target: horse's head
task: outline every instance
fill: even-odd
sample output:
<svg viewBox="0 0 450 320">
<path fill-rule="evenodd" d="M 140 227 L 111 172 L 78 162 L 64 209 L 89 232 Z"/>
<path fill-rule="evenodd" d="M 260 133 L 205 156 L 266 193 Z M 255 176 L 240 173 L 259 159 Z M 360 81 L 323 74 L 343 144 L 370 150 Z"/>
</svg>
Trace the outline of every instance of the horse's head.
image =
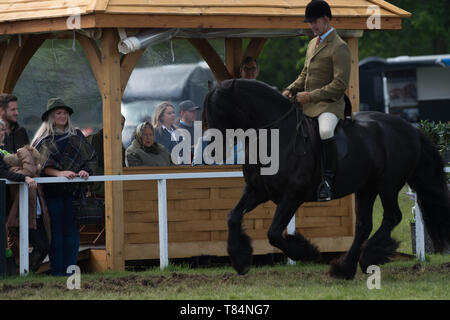
<svg viewBox="0 0 450 320">
<path fill-rule="evenodd" d="M 220 130 L 240 128 L 244 130 L 251 128 L 260 128 L 267 124 L 276 120 L 289 110 L 291 104 L 288 99 L 282 96 L 278 91 L 264 83 L 256 80 L 236 79 L 224 81 L 210 92 L 205 99 L 203 114 L 203 121 L 207 123 L 209 128 L 216 128 Z"/>
</svg>

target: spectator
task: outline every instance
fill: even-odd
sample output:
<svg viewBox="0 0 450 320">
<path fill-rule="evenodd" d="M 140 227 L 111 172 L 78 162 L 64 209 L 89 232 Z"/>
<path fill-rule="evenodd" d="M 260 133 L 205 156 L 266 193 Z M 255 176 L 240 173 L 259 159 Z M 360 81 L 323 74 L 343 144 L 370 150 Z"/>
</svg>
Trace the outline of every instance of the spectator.
<svg viewBox="0 0 450 320">
<path fill-rule="evenodd" d="M 248 79 L 255 79 L 258 77 L 259 73 L 259 67 L 255 58 L 248 56 L 242 61 L 242 62 L 240 66 L 240 74 L 241 78 Z"/>
<path fill-rule="evenodd" d="M 181 119 L 178 128 L 187 130 L 190 134 L 191 156 L 191 162 L 194 154 L 194 147 L 195 143 L 194 138 L 194 122 L 197 118 L 197 113 L 200 108 L 194 104 L 191 100 L 186 100 L 179 104 L 180 115 Z"/>
<path fill-rule="evenodd" d="M 172 104 L 167 102 L 163 102 L 156 107 L 153 122 L 155 137 L 154 136 L 155 141 L 164 146 L 170 154 L 177 141 L 174 132 L 177 128 L 174 126 L 175 118 L 175 110 Z"/>
<path fill-rule="evenodd" d="M 6 93 L 0 95 L 0 114 L 5 126 L 5 132 L 3 142 L 3 150 L 14 155 L 19 148 L 29 144 L 29 138 L 25 129 L 18 124 L 17 119 L 19 114 L 18 109 L 18 98 L 14 95 Z M 9 246 L 13 249 L 13 254 L 16 254 L 18 250 L 19 240 L 19 233 L 18 228 L 12 227 L 7 229 L 8 239 Z M 10 185 L 7 191 L 7 198 L 6 205 L 8 214 L 11 211 L 13 203 L 13 198 L 17 192 L 18 186 L 14 185 Z"/>
<path fill-rule="evenodd" d="M 190 134 L 191 138 L 191 144 L 193 148 L 194 142 L 194 122 L 197 118 L 197 111 L 201 108 L 197 106 L 190 100 L 185 100 L 187 101 L 184 101 L 179 104 L 180 115 L 181 119 L 178 128 L 182 129 L 186 129 Z"/>
<path fill-rule="evenodd" d="M 97 159 L 94 149 L 88 142 L 80 130 L 73 127 L 69 117 L 74 111 L 59 98 L 53 98 L 48 101 L 47 109 L 42 115 L 42 124 L 33 139 L 33 144 L 41 153 L 42 176 L 49 176 L 65 177 L 70 180 L 78 176 L 86 180 L 94 172 Z M 80 187 L 72 183 L 63 184 L 44 184 L 45 196 L 51 220 L 50 266 L 52 275 L 66 275 L 67 266 L 76 265 L 79 245 L 79 227 L 75 222 L 72 202 L 74 198 L 73 194 Z"/>
<path fill-rule="evenodd" d="M 103 129 L 100 129 L 98 132 L 92 135 L 87 138 L 88 140 L 94 148 L 96 152 L 97 156 L 97 165 L 95 171 L 97 175 L 104 175 L 104 154 L 103 133 Z M 104 182 L 93 183 L 91 187 L 91 193 L 96 197 L 104 198 Z M 125 166 L 125 150 L 122 145 L 122 165 Z M 126 119 L 122 114 L 121 119 L 121 126 L 123 131 Z"/>
<path fill-rule="evenodd" d="M 6 125 L 4 121 L 0 119 L 0 178 L 5 178 L 9 180 L 20 182 L 26 182 L 30 189 L 30 195 L 35 194 L 37 186 L 36 182 L 30 175 L 26 175 L 19 172 L 15 172 L 8 169 L 10 168 L 4 160 L 5 157 L 12 156 L 9 152 L 3 149 L 3 143 L 6 129 Z M 11 249 L 16 260 L 16 264 L 18 264 L 19 251 L 18 240 L 18 228 L 14 227 L 13 235 L 10 237 L 8 237 L 8 245 Z M 43 252 L 39 252 L 41 248 L 37 243 L 33 243 L 34 238 L 30 233 L 30 239 L 32 242 L 34 249 L 38 249 L 36 253 L 44 254 Z M 32 220 L 29 227 L 36 229 L 36 220 L 34 226 Z M 14 198 L 17 198 L 19 192 L 14 192 Z M 10 233 L 11 229 L 8 223 L 8 236 Z M 12 219 L 11 215 L 8 215 L 8 221 Z M 42 251 L 45 251 L 45 248 L 42 248 Z M 12 206 L 13 210 L 16 206 Z M 32 259 L 35 261 L 35 258 Z M 46 257 L 44 256 L 42 259 Z"/>
<path fill-rule="evenodd" d="M 19 114 L 18 109 L 18 98 L 11 94 L 0 94 L 0 109 L 2 109 L 2 118 L 6 126 L 6 132 L 4 140 L 4 149 L 10 153 L 16 153 L 18 149 L 30 143 L 28 135 L 25 129 L 18 124 L 17 119 Z"/>
<path fill-rule="evenodd" d="M 135 137 L 130 146 L 126 150 L 126 164 L 128 167 L 139 166 L 167 166 L 171 165 L 171 159 L 169 153 L 164 146 L 154 141 L 154 129 L 150 122 L 143 122 L 137 126 L 136 130 Z"/>
</svg>

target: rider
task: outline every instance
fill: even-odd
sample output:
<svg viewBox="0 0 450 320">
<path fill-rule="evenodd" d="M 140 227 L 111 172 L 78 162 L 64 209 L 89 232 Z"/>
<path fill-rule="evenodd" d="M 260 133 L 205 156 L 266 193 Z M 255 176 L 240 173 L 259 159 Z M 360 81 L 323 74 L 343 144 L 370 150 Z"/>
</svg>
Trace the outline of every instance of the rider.
<svg viewBox="0 0 450 320">
<path fill-rule="evenodd" d="M 319 131 L 322 142 L 323 173 L 322 182 L 318 189 L 318 201 L 325 201 L 333 199 L 332 186 L 337 164 L 337 150 L 334 132 L 339 119 L 344 119 L 344 94 L 349 82 L 351 60 L 349 47 L 337 33 L 331 25 L 332 14 L 327 2 L 320 0 L 313 0 L 307 6 L 305 12 L 305 22 L 309 22 L 311 29 L 316 37 L 311 40 L 308 45 L 304 67 L 298 78 L 283 91 L 283 95 L 290 97 L 295 94 L 297 100 L 303 107 L 304 114 L 310 117 L 318 117 Z"/>
</svg>

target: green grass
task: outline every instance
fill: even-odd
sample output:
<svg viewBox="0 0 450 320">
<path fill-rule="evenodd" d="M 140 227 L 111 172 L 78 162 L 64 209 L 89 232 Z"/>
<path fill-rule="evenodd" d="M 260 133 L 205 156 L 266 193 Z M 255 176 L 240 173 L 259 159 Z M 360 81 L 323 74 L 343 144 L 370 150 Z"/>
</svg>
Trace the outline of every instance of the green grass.
<svg viewBox="0 0 450 320">
<path fill-rule="evenodd" d="M 246 276 L 239 276 L 230 267 L 190 269 L 186 266 L 171 266 L 163 271 L 155 268 L 142 272 L 132 272 L 89 274 L 81 275 L 81 290 L 67 290 L 66 285 L 67 278 L 32 275 L 21 278 L 6 279 L 0 286 L 0 299 L 137 299 L 204 300 L 255 299 L 259 300 L 272 299 L 280 300 L 355 299 L 449 299 L 450 257 L 440 255 L 431 255 L 428 261 L 418 265 L 415 260 L 393 262 L 381 267 L 381 289 L 368 290 L 367 283 L 369 275 L 364 274 L 359 270 L 354 280 L 349 281 L 332 279 L 328 275 L 328 265 L 318 265 L 298 264 L 294 266 L 283 265 L 255 267 Z"/>
<path fill-rule="evenodd" d="M 141 272 L 107 272 L 99 274 L 81 274 L 81 290 L 68 290 L 66 284 L 68 278 L 43 275 L 29 275 L 25 277 L 6 278 L 0 281 L 0 299 L 42 299 L 46 300 L 73 299 L 159 299 L 217 300 L 249 299 L 254 300 L 299 300 L 336 299 L 340 300 L 357 299 L 367 300 L 400 299 L 439 299 L 448 300 L 450 296 L 450 255 L 427 255 L 427 261 L 419 264 L 415 259 L 392 262 L 381 266 L 381 289 L 369 290 L 367 286 L 369 275 L 363 274 L 359 268 L 354 280 L 349 281 L 333 279 L 328 274 L 328 265 L 323 264 L 315 265 L 298 263 L 294 266 L 282 264 L 273 266 L 253 267 L 247 275 L 239 276 L 230 266 L 191 269 L 186 265 L 170 265 L 166 270 L 161 270 L 157 267 Z M 393 237 L 401 242 L 399 252 L 412 254 L 409 224 L 413 202 L 404 194 L 405 188 L 400 195 L 399 201 L 403 216 L 403 220 L 393 233 Z M 374 233 L 381 222 L 383 212 L 378 199 L 374 209 Z"/>
</svg>

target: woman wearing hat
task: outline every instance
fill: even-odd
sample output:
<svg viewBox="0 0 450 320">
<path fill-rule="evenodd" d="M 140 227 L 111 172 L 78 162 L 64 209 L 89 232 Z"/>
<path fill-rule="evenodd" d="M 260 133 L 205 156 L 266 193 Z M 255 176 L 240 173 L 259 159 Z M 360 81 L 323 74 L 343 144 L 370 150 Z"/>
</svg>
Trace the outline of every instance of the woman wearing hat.
<svg viewBox="0 0 450 320">
<path fill-rule="evenodd" d="M 80 130 L 73 127 L 69 117 L 74 111 L 59 98 L 53 98 L 48 101 L 47 109 L 42 116 L 42 123 L 31 143 L 39 150 L 41 157 L 42 176 L 64 177 L 71 179 L 78 176 L 85 179 L 94 173 L 96 162 L 96 155 L 94 150 Z M 72 203 L 74 191 L 79 187 L 75 183 L 59 184 L 44 184 L 44 191 L 51 222 L 50 266 L 52 275 L 66 275 L 67 266 L 76 265 L 79 245 L 79 226 L 75 223 Z"/>
<path fill-rule="evenodd" d="M 154 129 L 150 122 L 143 122 L 137 126 L 136 130 L 135 137 L 130 146 L 126 149 L 125 156 L 125 162 L 127 167 L 140 166 L 167 166 L 171 165 L 170 155 L 165 147 L 154 140 Z"/>
</svg>

